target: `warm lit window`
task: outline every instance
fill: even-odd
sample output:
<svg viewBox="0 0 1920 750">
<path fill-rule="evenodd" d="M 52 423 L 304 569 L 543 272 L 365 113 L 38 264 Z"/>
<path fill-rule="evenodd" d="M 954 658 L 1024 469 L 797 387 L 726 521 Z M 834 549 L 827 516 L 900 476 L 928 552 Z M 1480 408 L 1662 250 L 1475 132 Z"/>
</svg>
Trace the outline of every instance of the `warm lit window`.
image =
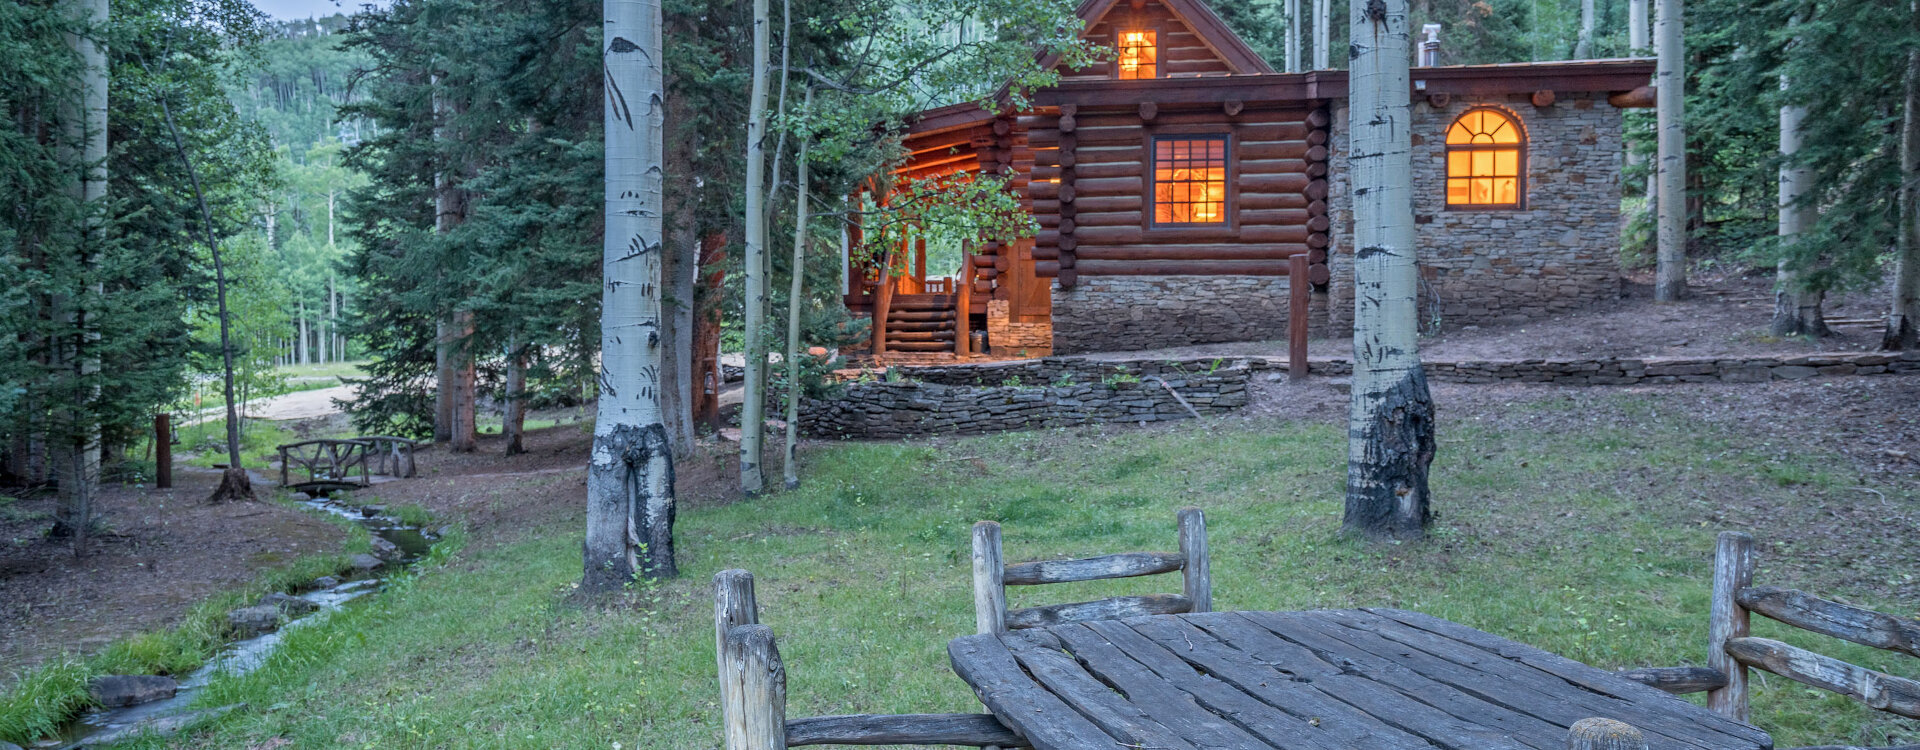
<svg viewBox="0 0 1920 750">
<path fill-rule="evenodd" d="M 1118 56 L 1118 70 L 1120 79 L 1151 79 L 1157 77 L 1157 59 L 1156 32 L 1152 30 L 1124 31 L 1120 33 Z"/>
<path fill-rule="evenodd" d="M 1193 224 L 1222 223 L 1226 222 L 1227 164 L 1227 142 L 1224 136 L 1159 138 L 1154 140 L 1153 169 L 1153 212 L 1155 224 Z"/>
<path fill-rule="evenodd" d="M 1451 206 L 1520 206 L 1523 168 L 1522 161 L 1524 145 L 1519 123 L 1502 112 L 1488 109 L 1468 111 L 1451 125 L 1446 136 L 1447 182 L 1447 204 Z"/>
</svg>

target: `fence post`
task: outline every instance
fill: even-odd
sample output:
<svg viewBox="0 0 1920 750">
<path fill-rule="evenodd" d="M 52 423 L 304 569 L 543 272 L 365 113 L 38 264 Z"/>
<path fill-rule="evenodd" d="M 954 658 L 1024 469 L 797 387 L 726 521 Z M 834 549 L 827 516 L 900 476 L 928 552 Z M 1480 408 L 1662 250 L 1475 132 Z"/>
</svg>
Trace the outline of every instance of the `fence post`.
<svg viewBox="0 0 1920 750">
<path fill-rule="evenodd" d="M 172 487 L 172 464 L 171 449 L 172 433 L 169 413 L 158 413 L 154 419 L 156 475 L 155 486 L 159 489 L 167 489 Z"/>
<path fill-rule="evenodd" d="M 1296 253 L 1288 256 L 1289 307 L 1289 381 L 1296 383 L 1304 381 L 1308 376 L 1307 349 L 1309 321 L 1309 286 L 1308 256 L 1304 253 Z"/>
<path fill-rule="evenodd" d="M 983 634 L 1004 632 L 1006 611 L 1001 532 L 999 523 L 991 521 L 979 521 L 972 528 L 972 560 L 977 632 Z"/>
<path fill-rule="evenodd" d="M 716 574 L 714 578 L 714 597 L 717 671 L 721 688 L 723 716 L 732 716 L 739 708 L 738 682 L 731 678 L 728 632 L 735 627 L 758 624 L 753 577 L 747 570 L 729 569 Z"/>
<path fill-rule="evenodd" d="M 727 750 L 786 750 L 785 723 L 786 675 L 771 628 L 758 624 L 738 626 L 727 632 L 726 643 L 729 666 L 723 677 L 737 686 L 738 701 L 730 712 L 724 712 Z"/>
<path fill-rule="evenodd" d="M 1184 594 L 1192 601 L 1192 613 L 1212 612 L 1210 568 L 1206 523 L 1203 511 L 1196 507 L 1184 507 L 1177 512 L 1180 550 L 1185 559 L 1182 570 Z"/>
<path fill-rule="evenodd" d="M 1642 732 L 1630 725 L 1617 720 L 1604 718 L 1587 718 L 1577 722 L 1569 729 L 1568 750 L 1647 750 L 1648 746 Z"/>
<path fill-rule="evenodd" d="M 1750 716 L 1747 683 L 1747 667 L 1732 657 L 1724 648 L 1730 639 L 1749 636 L 1749 613 L 1737 600 L 1739 591 L 1750 586 L 1754 562 L 1751 535 L 1729 531 L 1718 534 L 1714 564 L 1709 630 L 1708 666 L 1726 675 L 1727 686 L 1707 692 L 1708 708 L 1723 716 L 1742 722 L 1748 722 Z"/>
</svg>

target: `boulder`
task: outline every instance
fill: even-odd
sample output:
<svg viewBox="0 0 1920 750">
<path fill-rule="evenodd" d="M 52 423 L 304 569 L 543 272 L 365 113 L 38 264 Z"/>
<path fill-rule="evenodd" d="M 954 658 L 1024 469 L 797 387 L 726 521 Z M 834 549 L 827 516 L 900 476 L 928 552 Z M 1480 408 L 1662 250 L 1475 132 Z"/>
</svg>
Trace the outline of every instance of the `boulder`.
<svg viewBox="0 0 1920 750">
<path fill-rule="evenodd" d="M 272 606 L 291 617 L 295 617 L 316 611 L 320 606 L 311 601 L 298 597 L 276 592 L 267 595 L 258 603 L 263 606 Z"/>
<path fill-rule="evenodd" d="M 141 675 L 108 675 L 94 678 L 89 684 L 89 693 L 95 702 L 104 707 L 117 708 L 138 705 L 173 697 L 178 687 L 174 679 L 163 676 Z"/>
<path fill-rule="evenodd" d="M 314 580 L 311 585 L 315 588 L 320 589 L 329 589 L 337 586 L 341 583 L 335 576 L 322 576 Z"/>
<path fill-rule="evenodd" d="M 365 572 L 374 570 L 378 568 L 383 564 L 381 560 L 371 555 L 362 553 L 354 555 L 350 558 L 349 564 L 354 570 Z"/>
<path fill-rule="evenodd" d="M 376 535 L 371 537 L 370 544 L 373 556 L 383 561 L 390 562 L 395 562 L 404 558 L 404 552 L 392 542 Z"/>
<path fill-rule="evenodd" d="M 278 628 L 281 617 L 281 608 L 271 605 L 257 605 L 230 611 L 228 615 L 229 623 L 233 630 L 245 636 L 250 636 L 273 631 Z"/>
</svg>

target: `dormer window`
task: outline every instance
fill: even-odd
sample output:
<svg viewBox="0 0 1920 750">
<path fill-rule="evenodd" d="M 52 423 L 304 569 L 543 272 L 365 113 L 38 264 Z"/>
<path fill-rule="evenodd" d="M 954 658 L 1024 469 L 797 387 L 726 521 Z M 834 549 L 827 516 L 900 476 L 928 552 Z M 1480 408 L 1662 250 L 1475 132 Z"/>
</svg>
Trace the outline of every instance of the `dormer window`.
<svg viewBox="0 0 1920 750">
<path fill-rule="evenodd" d="M 1157 77 L 1157 55 L 1156 32 L 1152 30 L 1120 31 L 1118 53 L 1118 78 L 1123 80 L 1142 79 L 1152 79 Z"/>
</svg>

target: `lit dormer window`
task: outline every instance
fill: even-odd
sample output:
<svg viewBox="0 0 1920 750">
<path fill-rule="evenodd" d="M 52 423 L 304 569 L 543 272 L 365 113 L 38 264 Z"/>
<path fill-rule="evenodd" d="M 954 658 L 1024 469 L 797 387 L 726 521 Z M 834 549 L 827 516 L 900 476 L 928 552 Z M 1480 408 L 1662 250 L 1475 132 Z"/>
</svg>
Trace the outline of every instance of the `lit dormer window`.
<svg viewBox="0 0 1920 750">
<path fill-rule="evenodd" d="M 1132 79 L 1151 79 L 1157 77 L 1157 59 L 1156 32 L 1152 30 L 1120 32 L 1118 55 L 1118 78 L 1125 80 Z"/>
</svg>

